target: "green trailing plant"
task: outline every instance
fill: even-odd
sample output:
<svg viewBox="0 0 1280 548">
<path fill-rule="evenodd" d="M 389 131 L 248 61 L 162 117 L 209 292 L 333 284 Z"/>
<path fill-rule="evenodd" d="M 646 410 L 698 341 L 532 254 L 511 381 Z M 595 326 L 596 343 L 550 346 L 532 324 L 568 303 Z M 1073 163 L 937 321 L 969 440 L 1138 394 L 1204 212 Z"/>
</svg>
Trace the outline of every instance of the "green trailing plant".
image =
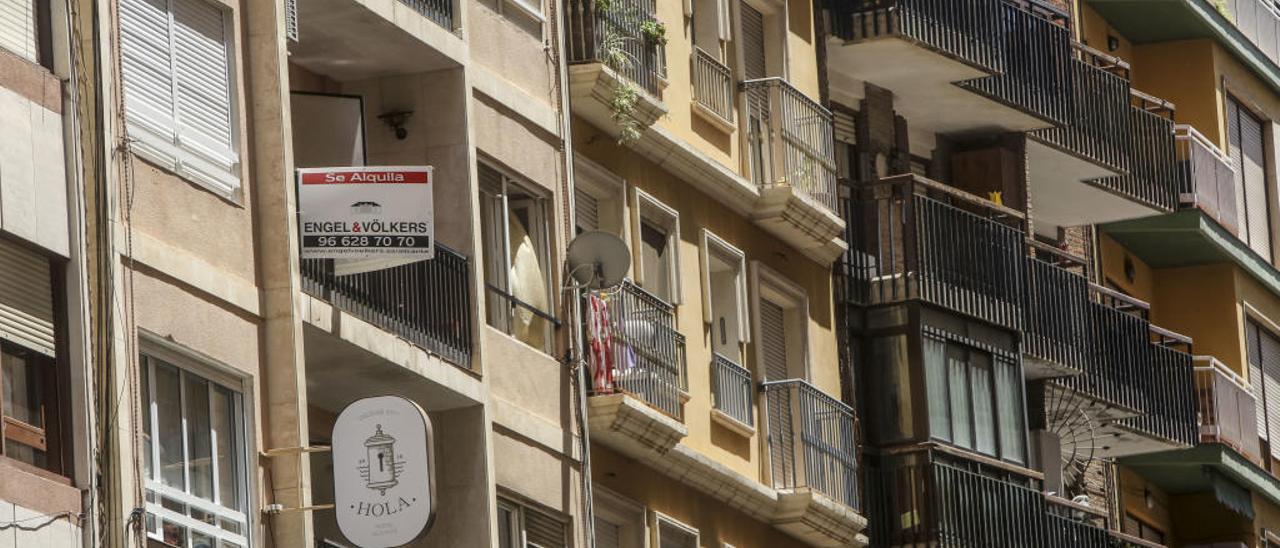
<svg viewBox="0 0 1280 548">
<path fill-rule="evenodd" d="M 639 138 L 641 134 L 640 124 L 633 114 L 640 97 L 640 91 L 633 85 L 626 82 L 619 82 L 615 88 L 614 93 L 609 105 L 614 123 L 618 126 L 619 133 L 618 142 L 622 144 L 633 142 Z"/>
<path fill-rule="evenodd" d="M 649 43 L 666 46 L 667 41 L 666 33 L 667 29 L 664 23 L 651 19 L 647 19 L 640 24 L 640 28 L 641 32 Z"/>
</svg>

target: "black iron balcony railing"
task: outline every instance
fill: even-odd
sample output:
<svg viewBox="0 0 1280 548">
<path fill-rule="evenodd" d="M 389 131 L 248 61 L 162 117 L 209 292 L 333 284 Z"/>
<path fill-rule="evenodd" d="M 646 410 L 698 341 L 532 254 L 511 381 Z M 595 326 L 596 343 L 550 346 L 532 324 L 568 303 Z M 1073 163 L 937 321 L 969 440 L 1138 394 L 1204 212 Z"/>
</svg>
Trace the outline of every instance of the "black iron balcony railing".
<svg viewBox="0 0 1280 548">
<path fill-rule="evenodd" d="M 1008 328 L 1021 329 L 1023 318 L 1023 294 L 1025 281 L 1023 243 L 1025 236 L 1022 214 L 1008 208 L 915 175 L 904 175 L 850 187 L 851 200 L 846 209 L 848 251 L 838 266 L 841 295 L 853 304 L 869 306 L 919 299 Z"/>
<path fill-rule="evenodd" d="M 1151 330 L 1155 341 L 1151 343 L 1152 366 L 1144 372 L 1137 383 L 1145 394 L 1145 405 L 1139 408 L 1140 416 L 1121 420 L 1122 424 L 1140 431 L 1178 444 L 1190 446 L 1196 444 L 1199 439 L 1196 418 L 1196 403 L 1193 358 L 1190 352 L 1190 340 L 1152 325 Z"/>
<path fill-rule="evenodd" d="M 1177 160 L 1177 149 L 1173 121 L 1160 112 L 1172 113 L 1172 106 L 1150 107 L 1153 101 L 1163 102 L 1135 91 L 1139 104 L 1128 107 L 1128 113 L 1131 136 L 1128 161 L 1129 173 L 1122 176 L 1094 180 L 1095 184 L 1150 206 L 1170 212 L 1177 207 L 1179 199 L 1179 168 Z"/>
<path fill-rule="evenodd" d="M 469 367 L 472 345 L 469 261 L 466 257 L 437 243 L 433 259 L 375 271 L 346 275 L 336 274 L 333 259 L 308 259 L 300 261 L 303 290 L 335 306 L 399 336 L 462 367 Z"/>
<path fill-rule="evenodd" d="M 1064 26 L 1033 13 L 1009 2 L 1000 2 L 1001 18 L 999 32 L 1004 61 L 1002 72 L 996 75 L 963 82 L 964 87 L 1049 122 L 1064 123 L 1072 119 L 1069 97 L 1064 97 L 1064 92 L 1069 90 L 1072 78 L 1070 31 Z"/>
<path fill-rule="evenodd" d="M 657 23 L 655 0 L 610 0 L 605 10 L 594 0 L 564 0 L 567 22 L 567 45 L 569 63 L 601 63 L 618 72 L 654 97 L 660 97 L 660 84 L 666 74 L 665 47 L 644 34 L 644 25 Z"/>
<path fill-rule="evenodd" d="M 836 193 L 837 179 L 835 159 L 833 116 L 828 110 L 783 79 L 775 77 L 744 81 L 741 85 L 747 104 L 746 118 L 753 181 L 763 189 L 784 185 L 789 187 L 800 196 L 831 212 L 836 212 Z"/>
<path fill-rule="evenodd" d="M 1255 398 L 1244 378 L 1228 369 L 1224 364 L 1208 356 L 1196 356 L 1195 361 L 1196 407 L 1199 422 L 1200 441 L 1204 443 L 1219 443 L 1231 447 L 1247 458 L 1256 462 L 1262 457 L 1257 431 Z"/>
<path fill-rule="evenodd" d="M 627 280 L 617 292 L 605 297 L 612 336 L 612 353 L 610 357 L 613 369 L 611 389 L 635 396 L 656 409 L 678 420 L 682 419 L 683 395 L 685 388 L 685 338 L 675 328 L 674 307 Z"/>
<path fill-rule="evenodd" d="M 1108 63 L 1096 62 L 1097 56 L 1084 52 L 1081 58 L 1070 58 L 1070 75 L 1064 87 L 1063 104 L 1069 106 L 1068 116 L 1060 126 L 1031 133 L 1032 137 L 1065 152 L 1121 173 L 1129 170 L 1129 149 L 1132 139 L 1132 118 L 1129 99 L 1129 82 Z"/>
<path fill-rule="evenodd" d="M 1064 251 L 1032 242 L 1033 252 L 1027 257 L 1027 285 L 1024 304 L 1025 321 L 1023 347 L 1025 353 L 1037 358 L 1056 363 L 1078 370 L 1083 370 L 1090 356 L 1089 285 L 1081 271 L 1084 259 L 1067 255 Z"/>
<path fill-rule="evenodd" d="M 1180 203 L 1185 207 L 1197 207 L 1233 234 L 1238 232 L 1238 216 L 1236 199 L 1235 170 L 1229 157 L 1190 125 L 1175 126 L 1177 146 L 1177 158 L 1180 169 Z"/>
<path fill-rule="evenodd" d="M 401 2 L 432 21 L 446 29 L 451 31 L 455 29 L 454 22 L 454 5 L 453 0 L 399 0 Z"/>
<path fill-rule="evenodd" d="M 753 409 L 755 392 L 751 372 L 729 358 L 714 352 L 711 364 L 712 395 L 714 408 L 742 424 L 754 427 Z"/>
<path fill-rule="evenodd" d="M 850 407 L 803 380 L 766 381 L 760 386 L 765 396 L 769 459 L 773 488 L 785 490 L 809 488 L 849 507 L 858 508 L 857 460 L 855 415 Z"/>
<path fill-rule="evenodd" d="M 715 56 L 695 46 L 693 57 L 693 83 L 694 99 L 698 105 L 730 124 L 734 122 L 734 103 L 736 99 L 731 70 Z"/>
<path fill-rule="evenodd" d="M 1149 338 L 1150 326 L 1146 315 L 1149 308 L 1146 304 L 1111 290 L 1091 284 L 1089 307 L 1090 337 L 1092 351 L 1082 375 L 1064 378 L 1057 381 L 1070 388 L 1103 401 L 1137 412 L 1147 407 L 1147 393 L 1140 387 L 1148 378 L 1154 358 Z"/>
<path fill-rule="evenodd" d="M 1069 548 L 1107 546 L 1107 530 L 1080 518 L 1075 512 L 1057 509 L 1044 494 L 1039 480 L 1003 467 L 949 455 L 937 450 L 922 449 L 914 452 L 876 457 L 868 467 L 868 510 L 871 545 L 877 547 L 913 547 L 952 546 Z"/>
<path fill-rule="evenodd" d="M 1003 70 L 1003 51 L 999 40 L 1000 14 L 998 3 L 987 0 L 839 0 L 826 2 L 832 34 L 844 40 L 858 41 L 889 36 L 900 36 L 916 42 L 941 53 L 993 73 Z"/>
</svg>

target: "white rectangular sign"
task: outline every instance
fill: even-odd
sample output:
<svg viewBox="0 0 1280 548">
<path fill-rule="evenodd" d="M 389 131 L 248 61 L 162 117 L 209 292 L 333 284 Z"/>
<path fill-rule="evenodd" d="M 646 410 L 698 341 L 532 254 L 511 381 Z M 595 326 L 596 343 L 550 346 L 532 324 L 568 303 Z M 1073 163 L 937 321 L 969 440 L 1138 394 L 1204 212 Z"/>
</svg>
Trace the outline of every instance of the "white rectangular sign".
<svg viewBox="0 0 1280 548">
<path fill-rule="evenodd" d="M 297 174 L 301 235 L 301 254 L 304 259 L 349 259 L 378 258 L 431 259 L 434 253 L 433 200 L 433 167 L 347 167 L 298 169 Z"/>
</svg>

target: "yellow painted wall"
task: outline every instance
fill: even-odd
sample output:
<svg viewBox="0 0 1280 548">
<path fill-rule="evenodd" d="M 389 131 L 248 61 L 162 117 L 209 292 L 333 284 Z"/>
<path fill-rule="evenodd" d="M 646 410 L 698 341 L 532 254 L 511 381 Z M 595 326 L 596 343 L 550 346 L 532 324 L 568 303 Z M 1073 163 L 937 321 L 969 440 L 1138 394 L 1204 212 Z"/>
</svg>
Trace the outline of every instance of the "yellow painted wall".
<svg viewBox="0 0 1280 548">
<path fill-rule="evenodd" d="M 1138 299 L 1150 302 L 1153 296 L 1154 284 L 1154 277 L 1153 270 L 1136 256 L 1130 253 L 1107 235 L 1103 234 L 1099 238 L 1099 251 L 1101 256 L 1102 272 L 1106 281 L 1113 283 L 1123 292 Z M 1130 259 L 1134 269 L 1132 281 L 1125 272 L 1125 257 Z"/>
<path fill-rule="evenodd" d="M 1172 499 L 1172 515 L 1175 526 L 1174 532 L 1177 542 L 1172 546 L 1184 546 L 1220 542 L 1246 542 L 1249 547 L 1259 546 L 1253 543 L 1252 525 L 1246 520 L 1220 504 L 1210 491 L 1192 494 L 1174 495 Z M 1256 511 L 1263 511 L 1260 498 L 1255 496 L 1254 505 Z"/>
<path fill-rule="evenodd" d="M 677 327 L 687 338 L 688 385 L 691 398 L 685 406 L 685 422 L 689 431 L 685 444 L 751 478 L 764 479 L 760 457 L 762 438 L 757 407 L 757 433 L 749 438 L 713 422 L 709 366 L 712 355 L 710 331 L 703 318 L 700 256 L 701 232 L 705 228 L 746 253 L 749 279 L 753 261 L 758 261 L 802 288 L 808 295 L 809 316 L 807 330 L 810 380 L 826 393 L 839 397 L 840 385 L 830 269 L 810 260 L 741 216 L 635 153 L 618 147 L 614 139 L 579 119 L 573 129 L 577 153 L 593 160 L 624 179 L 629 187 L 639 188 L 679 213 L 680 241 L 678 255 L 682 301 L 677 307 Z M 756 371 L 755 378 L 760 379 L 753 347 L 748 344 L 744 366 Z M 748 309 L 754 313 L 754 289 L 750 289 Z"/>
<path fill-rule="evenodd" d="M 1175 121 L 1180 124 L 1190 124 L 1219 146 L 1225 146 L 1224 133 L 1220 127 L 1225 117 L 1222 113 L 1220 100 L 1217 91 L 1217 74 L 1215 68 L 1215 46 L 1211 40 L 1201 39 L 1141 45 L 1136 47 L 1131 58 L 1133 86 L 1137 89 L 1174 103 L 1176 107 Z"/>
<path fill-rule="evenodd" d="M 1152 321 L 1158 325 L 1194 338 L 1194 354 L 1215 356 L 1234 371 L 1241 371 L 1244 364 L 1241 328 L 1239 318 L 1234 267 L 1228 264 L 1209 265 L 1159 270 L 1156 273 L 1155 296 L 1152 302 Z"/>
<path fill-rule="evenodd" d="M 1122 466 L 1117 466 L 1118 489 L 1122 514 L 1131 515 L 1148 525 L 1166 533 L 1166 541 L 1172 534 L 1175 526 L 1172 517 L 1172 501 L 1169 495 L 1137 474 Z"/>
<path fill-rule="evenodd" d="M 702 548 L 719 548 L 725 543 L 742 547 L 783 548 L 808 546 L 772 527 L 731 508 L 683 483 L 679 482 L 604 447 L 596 446 L 592 452 L 592 474 L 595 485 L 605 487 L 630 500 L 646 507 L 647 520 L 654 510 L 699 530 L 699 543 Z"/>
<path fill-rule="evenodd" d="M 1081 17 L 1077 26 L 1077 38 L 1087 45 L 1099 51 L 1127 60 L 1131 60 L 1133 56 L 1133 46 L 1126 37 L 1109 25 L 1107 21 L 1090 6 L 1081 4 L 1079 9 Z M 1119 42 L 1119 47 L 1114 51 L 1108 51 L 1108 36 L 1115 36 Z"/>
</svg>

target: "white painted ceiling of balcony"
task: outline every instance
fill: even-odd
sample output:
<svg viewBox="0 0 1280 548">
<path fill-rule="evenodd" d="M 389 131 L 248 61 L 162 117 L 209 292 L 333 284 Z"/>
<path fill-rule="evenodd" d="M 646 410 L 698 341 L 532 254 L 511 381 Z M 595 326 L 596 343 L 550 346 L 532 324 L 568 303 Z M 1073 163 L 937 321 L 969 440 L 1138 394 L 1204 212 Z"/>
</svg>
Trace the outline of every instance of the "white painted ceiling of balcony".
<svg viewBox="0 0 1280 548">
<path fill-rule="evenodd" d="M 420 73 L 461 66 L 465 58 L 465 43 L 445 28 L 394 0 L 308 0 L 298 2 L 299 41 L 289 45 L 290 61 L 312 71 L 338 81 L 351 81 L 391 75 Z"/>
<path fill-rule="evenodd" d="M 905 39 L 890 37 L 849 43 L 836 37 L 828 40 L 830 87 L 834 98 L 845 94 L 849 99 L 861 100 L 866 82 L 893 92 L 895 109 L 906 118 L 911 126 L 944 135 L 961 136 L 972 134 L 1028 131 L 1050 127 L 1049 122 L 960 87 L 955 83 L 991 76 L 986 71 L 935 52 Z"/>
</svg>

